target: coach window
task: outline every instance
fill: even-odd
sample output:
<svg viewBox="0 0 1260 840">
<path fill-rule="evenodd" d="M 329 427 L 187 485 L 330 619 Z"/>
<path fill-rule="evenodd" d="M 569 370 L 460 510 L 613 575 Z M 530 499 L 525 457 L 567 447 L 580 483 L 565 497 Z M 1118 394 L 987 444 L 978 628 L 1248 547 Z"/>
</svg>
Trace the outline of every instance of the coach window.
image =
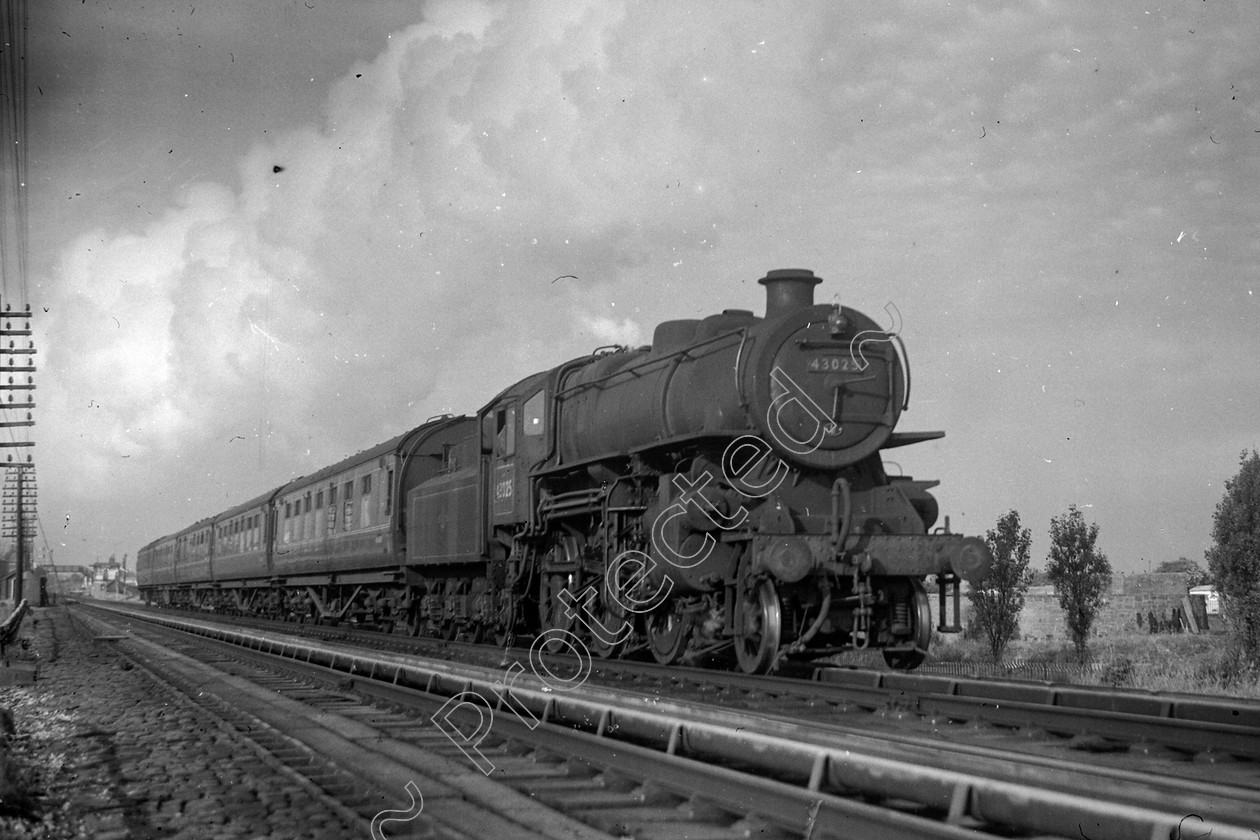
<svg viewBox="0 0 1260 840">
<path fill-rule="evenodd" d="M 545 418 L 545 390 L 540 390 L 523 405 L 523 434 L 527 436 L 537 436 L 543 434 Z"/>
<path fill-rule="evenodd" d="M 343 494 L 343 531 L 349 531 L 353 519 L 354 506 L 353 495 L 353 481 L 344 483 L 342 490 Z"/>
<path fill-rule="evenodd" d="M 394 470 L 391 469 L 386 471 L 386 484 L 385 507 L 384 512 L 386 516 L 390 516 L 392 513 L 394 490 Z"/>
<path fill-rule="evenodd" d="M 515 408 L 511 406 L 497 409 L 495 416 L 496 430 L 496 451 L 499 456 L 509 456 L 514 454 L 515 434 Z"/>
</svg>

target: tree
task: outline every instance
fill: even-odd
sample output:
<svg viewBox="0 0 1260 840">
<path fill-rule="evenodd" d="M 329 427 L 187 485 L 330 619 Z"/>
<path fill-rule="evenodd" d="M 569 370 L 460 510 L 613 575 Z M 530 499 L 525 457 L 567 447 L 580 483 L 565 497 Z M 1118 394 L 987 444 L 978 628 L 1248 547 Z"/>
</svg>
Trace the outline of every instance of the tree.
<svg viewBox="0 0 1260 840">
<path fill-rule="evenodd" d="M 995 560 L 987 576 L 969 589 L 968 596 L 976 622 L 988 642 L 994 661 L 998 661 L 1018 627 L 1018 617 L 1025 604 L 1025 596 L 1032 581 L 1032 573 L 1029 568 L 1031 539 L 1031 532 L 1028 528 L 1021 529 L 1018 511 L 1012 510 L 999 519 L 996 528 L 987 532 L 985 540 Z"/>
<path fill-rule="evenodd" d="M 1212 537 L 1215 544 L 1206 552 L 1206 560 L 1223 600 L 1233 642 L 1237 651 L 1251 667 L 1260 666 L 1260 455 L 1253 449 L 1249 455 L 1243 450 L 1238 474 L 1225 482 L 1225 494 L 1215 509 Z"/>
<path fill-rule="evenodd" d="M 1096 523 L 1086 524 L 1083 514 L 1072 504 L 1067 514 L 1052 518 L 1050 527 L 1051 547 L 1047 559 L 1046 572 L 1055 588 L 1079 661 L 1084 662 L 1087 658 L 1089 632 L 1113 577 L 1107 557 L 1095 548 L 1099 529 Z"/>
<path fill-rule="evenodd" d="M 1184 557 L 1179 557 L 1177 561 L 1169 560 L 1162 561 L 1155 569 L 1155 573 L 1180 573 L 1185 577 L 1187 589 L 1196 586 L 1202 585 L 1210 582 L 1210 575 L 1197 563 Z"/>
</svg>

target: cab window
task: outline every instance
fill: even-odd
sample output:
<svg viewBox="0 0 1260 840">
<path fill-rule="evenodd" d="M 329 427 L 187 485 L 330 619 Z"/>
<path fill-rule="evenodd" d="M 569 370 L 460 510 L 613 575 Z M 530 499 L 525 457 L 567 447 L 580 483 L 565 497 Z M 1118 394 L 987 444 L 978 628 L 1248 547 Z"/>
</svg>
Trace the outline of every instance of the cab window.
<svg viewBox="0 0 1260 840">
<path fill-rule="evenodd" d="M 523 407 L 523 435 L 528 436 L 538 436 L 543 434 L 545 419 L 545 390 L 540 390 L 526 401 Z"/>
<path fill-rule="evenodd" d="M 504 407 L 495 411 L 496 445 L 496 453 L 501 456 L 509 456 L 515 453 L 515 410 L 514 406 Z"/>
</svg>

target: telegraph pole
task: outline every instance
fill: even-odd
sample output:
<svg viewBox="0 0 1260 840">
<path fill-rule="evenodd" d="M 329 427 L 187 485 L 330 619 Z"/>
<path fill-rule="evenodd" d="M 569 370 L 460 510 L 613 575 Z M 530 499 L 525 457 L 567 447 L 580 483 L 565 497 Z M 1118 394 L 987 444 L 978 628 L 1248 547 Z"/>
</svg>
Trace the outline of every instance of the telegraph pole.
<svg viewBox="0 0 1260 840">
<path fill-rule="evenodd" d="M 16 471 L 16 483 L 15 516 L 14 515 L 16 548 L 15 557 L 15 603 L 19 603 L 23 596 L 24 573 L 26 562 L 24 546 L 25 540 L 25 534 L 23 526 L 23 470 L 20 465 Z"/>
<path fill-rule="evenodd" d="M 34 533 L 36 520 L 35 505 L 37 497 L 33 464 L 17 462 L 7 465 L 2 502 L 3 523 L 0 527 L 0 536 L 13 539 L 15 546 L 14 603 L 19 603 L 22 599 L 25 574 L 30 561 L 30 544 Z"/>
<path fill-rule="evenodd" d="M 20 603 L 23 595 L 24 574 L 28 563 L 28 541 L 33 531 L 35 512 L 34 464 L 29 449 L 35 445 L 33 439 L 19 439 L 15 431 L 33 428 L 35 352 L 31 328 L 31 311 L 28 303 L 26 311 L 13 316 L 7 304 L 0 318 L 0 430 L 6 434 L 0 441 L 0 449 L 18 450 L 17 457 L 11 450 L 6 456 L 6 476 L 3 503 L 3 522 L 0 526 L 0 536 L 13 538 L 15 542 L 14 604 Z M 28 450 L 24 464 L 20 452 L 24 449 Z"/>
<path fill-rule="evenodd" d="M 27 16 L 25 3 L 5 4 L 4 14 L 0 15 L 0 295 L 4 304 L 0 317 L 0 449 L 9 450 L 3 460 L 6 471 L 3 512 L 0 522 L 0 536 L 16 539 L 16 572 L 14 604 L 22 599 L 21 585 L 28 554 L 27 542 L 34 518 L 34 464 L 29 453 L 22 459 L 22 449 L 35 445 L 23 431 L 33 425 L 34 356 L 27 282 L 28 243 L 27 172 L 28 142 Z M 16 312 L 12 307 L 14 298 L 22 303 Z"/>
</svg>

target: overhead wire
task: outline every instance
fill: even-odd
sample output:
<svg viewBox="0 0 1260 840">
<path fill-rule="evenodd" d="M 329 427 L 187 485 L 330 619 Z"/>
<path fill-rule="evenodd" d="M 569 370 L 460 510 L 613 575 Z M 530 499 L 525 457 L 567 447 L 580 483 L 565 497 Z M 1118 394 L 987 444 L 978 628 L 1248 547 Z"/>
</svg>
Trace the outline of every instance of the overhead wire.
<svg viewBox="0 0 1260 840">
<path fill-rule="evenodd" d="M 3 102 L 0 106 L 0 138 L 4 139 L 3 175 L 0 179 L 0 204 L 5 216 L 3 236 L 0 240 L 0 264 L 3 268 L 3 288 L 0 297 L 10 299 L 16 293 L 20 310 L 28 303 L 27 268 L 29 245 L 29 231 L 26 180 L 28 157 L 28 98 L 29 83 L 26 68 L 27 18 L 26 0 L 0 0 L 4 7 L 0 19 L 0 74 L 3 78 L 0 93 Z"/>
</svg>

